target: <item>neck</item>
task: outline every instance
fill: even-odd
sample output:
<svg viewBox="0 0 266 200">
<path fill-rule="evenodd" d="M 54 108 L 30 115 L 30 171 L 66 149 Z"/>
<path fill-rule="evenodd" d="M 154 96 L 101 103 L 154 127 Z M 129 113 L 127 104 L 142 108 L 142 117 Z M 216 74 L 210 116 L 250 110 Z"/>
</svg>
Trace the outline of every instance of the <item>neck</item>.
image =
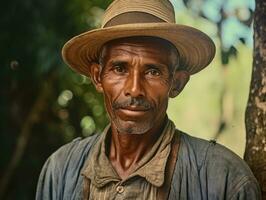
<svg viewBox="0 0 266 200">
<path fill-rule="evenodd" d="M 114 168 L 120 177 L 124 179 L 132 173 L 143 156 L 150 150 L 161 134 L 165 125 L 167 120 L 165 119 L 157 126 L 152 129 L 146 133 L 138 135 L 139 134 L 134 134 L 118 133 L 113 123 L 111 127 L 112 130 L 110 147 L 109 152 L 109 158 Z"/>
</svg>

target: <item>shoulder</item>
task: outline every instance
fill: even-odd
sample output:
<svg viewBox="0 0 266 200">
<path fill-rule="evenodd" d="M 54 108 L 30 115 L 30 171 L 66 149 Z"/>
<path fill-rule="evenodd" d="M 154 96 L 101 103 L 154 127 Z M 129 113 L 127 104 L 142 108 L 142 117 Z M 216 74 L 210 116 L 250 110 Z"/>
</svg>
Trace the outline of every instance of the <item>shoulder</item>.
<svg viewBox="0 0 266 200">
<path fill-rule="evenodd" d="M 71 161 L 73 157 L 74 158 L 80 158 L 87 155 L 88 152 L 97 140 L 99 136 L 99 134 L 95 134 L 95 135 L 88 137 L 84 139 L 81 138 L 77 138 L 66 144 L 61 147 L 51 155 L 49 159 L 59 164 L 64 163 L 66 163 L 66 161 Z"/>
<path fill-rule="evenodd" d="M 84 139 L 80 138 L 77 138 L 70 142 L 70 143 L 66 144 L 61 147 L 50 156 L 46 162 L 50 164 L 46 166 L 53 168 L 53 170 L 57 171 L 58 170 L 62 172 L 71 169 L 79 169 L 81 170 L 88 155 L 88 154 L 93 147 L 97 140 L 98 140 L 99 134 L 95 134 L 95 135 L 88 137 Z"/>
<path fill-rule="evenodd" d="M 80 138 L 77 138 L 61 147 L 50 156 L 47 160 L 43 168 L 44 171 L 46 167 L 47 168 L 52 168 L 49 170 L 55 170 L 60 169 L 58 170 L 62 171 L 62 168 L 70 167 L 74 165 L 79 165 L 80 162 L 84 162 L 90 150 L 96 142 L 99 136 L 99 134 L 95 134 L 95 135 L 88 137 L 84 139 Z"/>
<path fill-rule="evenodd" d="M 64 199 L 64 195 L 73 195 L 73 194 L 80 179 L 80 173 L 84 165 L 88 155 L 91 149 L 98 139 L 99 135 L 98 134 L 84 139 L 78 138 L 60 148 L 49 157 L 43 167 L 38 181 L 36 193 L 36 200 L 47 199 Z"/>
<path fill-rule="evenodd" d="M 181 133 L 181 137 L 184 144 L 183 145 L 194 155 L 197 160 L 197 165 L 199 170 L 204 165 L 208 165 L 219 164 L 219 167 L 223 168 L 224 167 L 231 171 L 231 170 L 235 170 L 236 167 L 238 172 L 242 171 L 247 174 L 253 176 L 252 172 L 251 171 L 245 161 L 229 149 L 213 140 L 208 141 L 203 139 L 197 138 L 189 135 L 185 133 Z"/>
<path fill-rule="evenodd" d="M 194 137 L 188 135 L 182 132 L 181 137 L 183 142 L 183 146 L 186 150 L 188 155 L 194 159 L 196 164 L 195 165 L 199 174 L 202 184 L 207 184 L 208 191 L 215 191 L 220 193 L 224 193 L 227 199 L 234 199 L 233 197 L 241 192 L 244 193 L 248 192 L 258 196 L 260 192 L 259 190 L 259 186 L 254 176 L 246 162 L 233 152 L 224 146 L 219 144 L 214 141 L 208 141 Z"/>
</svg>

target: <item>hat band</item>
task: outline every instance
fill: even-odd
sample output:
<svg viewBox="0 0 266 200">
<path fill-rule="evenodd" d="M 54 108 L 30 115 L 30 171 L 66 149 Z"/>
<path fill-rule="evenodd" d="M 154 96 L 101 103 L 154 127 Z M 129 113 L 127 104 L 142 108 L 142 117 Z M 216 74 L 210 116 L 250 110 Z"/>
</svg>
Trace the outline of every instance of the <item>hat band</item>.
<svg viewBox="0 0 266 200">
<path fill-rule="evenodd" d="M 134 11 L 135 12 L 131 12 L 123 13 L 115 17 L 110 20 L 103 26 L 104 28 L 119 25 L 126 24 L 143 23 L 159 23 L 166 22 L 166 21 L 151 14 L 142 12 Z"/>
</svg>

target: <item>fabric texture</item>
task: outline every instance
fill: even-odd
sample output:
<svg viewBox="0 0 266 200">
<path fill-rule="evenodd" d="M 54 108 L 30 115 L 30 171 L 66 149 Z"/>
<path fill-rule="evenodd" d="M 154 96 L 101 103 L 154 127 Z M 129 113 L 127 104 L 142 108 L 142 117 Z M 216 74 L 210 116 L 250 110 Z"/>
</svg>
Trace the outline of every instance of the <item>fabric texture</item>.
<svg viewBox="0 0 266 200">
<path fill-rule="evenodd" d="M 90 158 L 86 164 L 86 168 L 82 174 L 91 181 L 90 194 L 90 199 L 99 199 L 103 200 L 120 198 L 125 199 L 136 199 L 134 200 L 148 199 L 152 200 L 156 199 L 157 193 L 157 188 L 163 185 L 165 174 L 165 169 L 171 147 L 171 143 L 173 136 L 175 133 L 175 125 L 169 120 L 162 133 L 152 148 L 140 161 L 138 165 L 131 175 L 123 181 L 121 179 L 113 168 L 106 154 L 106 138 L 109 128 L 105 130 L 98 142 L 95 146 Z"/>
<path fill-rule="evenodd" d="M 180 132 L 180 144 L 178 156 L 168 199 L 173 200 L 255 200 L 260 200 L 261 196 L 259 186 L 251 171 L 244 161 L 232 152 L 221 145 L 196 138 Z M 42 170 L 38 183 L 36 195 L 36 200 L 71 200 L 82 199 L 83 177 L 82 173 L 88 166 L 85 165 L 85 161 L 91 158 L 93 150 L 101 140 L 98 134 L 84 139 L 77 139 L 62 147 L 48 158 Z M 108 199 L 125 199 L 118 195 L 113 198 L 105 198 Z M 120 193 L 124 188 L 120 188 L 115 191 Z M 128 196 L 126 199 L 135 199 L 135 197 Z M 151 184 L 146 179 L 142 179 L 148 184 Z M 156 187 L 148 187 L 153 190 Z M 153 191 L 144 191 L 148 193 Z"/>
</svg>

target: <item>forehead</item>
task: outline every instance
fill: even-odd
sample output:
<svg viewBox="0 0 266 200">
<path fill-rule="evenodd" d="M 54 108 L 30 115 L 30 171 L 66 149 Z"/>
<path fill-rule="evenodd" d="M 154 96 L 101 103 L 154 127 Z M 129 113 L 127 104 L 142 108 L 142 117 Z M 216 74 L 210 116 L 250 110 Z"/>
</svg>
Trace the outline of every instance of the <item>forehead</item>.
<svg viewBox="0 0 266 200">
<path fill-rule="evenodd" d="M 103 46 L 101 54 L 102 54 L 101 57 L 106 60 L 111 59 L 117 57 L 124 57 L 128 56 L 128 57 L 136 55 L 137 56 L 141 56 L 142 58 L 151 59 L 155 61 L 162 62 L 166 64 L 172 63 L 176 58 L 175 57 L 177 56 L 175 47 L 169 42 L 165 40 L 159 38 L 149 37 L 132 37 L 130 38 L 124 38 L 111 41 L 107 43 Z"/>
</svg>

